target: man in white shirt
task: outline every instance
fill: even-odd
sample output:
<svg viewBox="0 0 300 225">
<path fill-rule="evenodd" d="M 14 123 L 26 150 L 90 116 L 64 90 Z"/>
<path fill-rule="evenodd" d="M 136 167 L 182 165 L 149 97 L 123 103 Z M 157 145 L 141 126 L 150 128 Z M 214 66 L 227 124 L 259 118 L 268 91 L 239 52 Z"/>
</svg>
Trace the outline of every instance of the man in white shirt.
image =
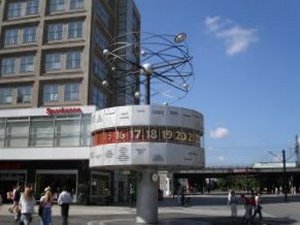
<svg viewBox="0 0 300 225">
<path fill-rule="evenodd" d="M 66 187 L 64 187 L 62 192 L 59 195 L 58 199 L 58 203 L 61 207 L 61 215 L 63 219 L 63 225 L 68 225 L 68 220 L 69 208 L 70 202 L 71 204 L 73 200 L 71 194 L 68 192 Z"/>
</svg>

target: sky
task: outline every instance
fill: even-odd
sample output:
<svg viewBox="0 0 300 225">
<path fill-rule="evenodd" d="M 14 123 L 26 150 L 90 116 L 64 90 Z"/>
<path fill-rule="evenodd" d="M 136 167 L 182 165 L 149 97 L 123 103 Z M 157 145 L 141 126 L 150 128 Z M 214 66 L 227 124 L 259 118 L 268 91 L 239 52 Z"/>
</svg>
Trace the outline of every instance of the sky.
<svg viewBox="0 0 300 225">
<path fill-rule="evenodd" d="M 141 14 L 142 32 L 150 32 L 158 34 L 175 34 L 179 32 L 187 33 L 187 41 L 192 58 L 195 80 L 193 86 L 186 97 L 181 101 L 174 103 L 174 106 L 187 107 L 201 112 L 204 116 L 206 166 L 224 166 L 251 165 L 256 162 L 277 161 L 282 160 L 282 150 L 286 150 L 286 159 L 293 160 L 296 135 L 300 135 L 300 0 L 294 0 L 243 0 L 134 0 Z"/>
</svg>

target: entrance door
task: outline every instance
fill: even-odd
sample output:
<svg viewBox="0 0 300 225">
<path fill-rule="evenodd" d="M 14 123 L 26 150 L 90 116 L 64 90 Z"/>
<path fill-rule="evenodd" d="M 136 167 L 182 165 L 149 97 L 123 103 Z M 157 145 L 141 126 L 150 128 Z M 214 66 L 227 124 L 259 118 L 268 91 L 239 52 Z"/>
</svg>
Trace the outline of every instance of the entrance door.
<svg viewBox="0 0 300 225">
<path fill-rule="evenodd" d="M 74 198 L 77 192 L 77 184 L 78 179 L 77 170 L 37 170 L 36 175 L 36 192 L 38 197 L 39 197 L 46 187 L 50 186 L 51 189 L 53 194 L 54 200 L 56 200 L 63 187 L 65 187 L 70 191 Z"/>
<path fill-rule="evenodd" d="M 16 186 L 18 184 L 22 185 L 26 184 L 27 176 L 27 174 L 25 170 L 1 170 L 0 173 L 0 189 L 4 204 L 5 203 L 10 202 L 7 199 L 6 193 L 9 191 L 12 191 L 15 185 Z"/>
</svg>

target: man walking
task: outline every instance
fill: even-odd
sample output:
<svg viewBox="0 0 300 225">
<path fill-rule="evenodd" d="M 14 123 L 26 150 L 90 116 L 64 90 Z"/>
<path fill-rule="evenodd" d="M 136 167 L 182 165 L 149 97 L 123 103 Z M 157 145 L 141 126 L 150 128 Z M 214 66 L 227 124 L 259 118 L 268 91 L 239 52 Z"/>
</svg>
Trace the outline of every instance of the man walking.
<svg viewBox="0 0 300 225">
<path fill-rule="evenodd" d="M 58 199 L 58 203 L 61 207 L 61 214 L 63 221 L 63 225 L 68 225 L 68 220 L 69 208 L 70 202 L 71 204 L 73 200 L 71 194 L 68 192 L 66 187 L 64 187 L 62 192 L 59 195 Z"/>
</svg>

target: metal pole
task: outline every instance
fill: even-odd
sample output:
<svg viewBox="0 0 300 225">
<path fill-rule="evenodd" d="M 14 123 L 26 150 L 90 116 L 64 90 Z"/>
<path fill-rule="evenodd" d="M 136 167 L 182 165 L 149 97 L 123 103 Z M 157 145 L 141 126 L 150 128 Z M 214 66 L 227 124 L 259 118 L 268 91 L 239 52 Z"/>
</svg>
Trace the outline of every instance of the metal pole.
<svg viewBox="0 0 300 225">
<path fill-rule="evenodd" d="M 284 183 L 284 200 L 286 201 L 288 200 L 287 195 L 287 178 L 286 167 L 286 163 L 285 150 L 282 150 L 283 167 Z"/>
<path fill-rule="evenodd" d="M 152 75 L 148 74 L 146 75 L 147 77 L 146 92 L 147 93 L 146 96 L 147 94 L 146 99 L 146 104 L 149 105 L 150 105 L 150 96 L 151 98 L 150 93 L 150 81 L 151 83 L 150 76 Z"/>
</svg>

